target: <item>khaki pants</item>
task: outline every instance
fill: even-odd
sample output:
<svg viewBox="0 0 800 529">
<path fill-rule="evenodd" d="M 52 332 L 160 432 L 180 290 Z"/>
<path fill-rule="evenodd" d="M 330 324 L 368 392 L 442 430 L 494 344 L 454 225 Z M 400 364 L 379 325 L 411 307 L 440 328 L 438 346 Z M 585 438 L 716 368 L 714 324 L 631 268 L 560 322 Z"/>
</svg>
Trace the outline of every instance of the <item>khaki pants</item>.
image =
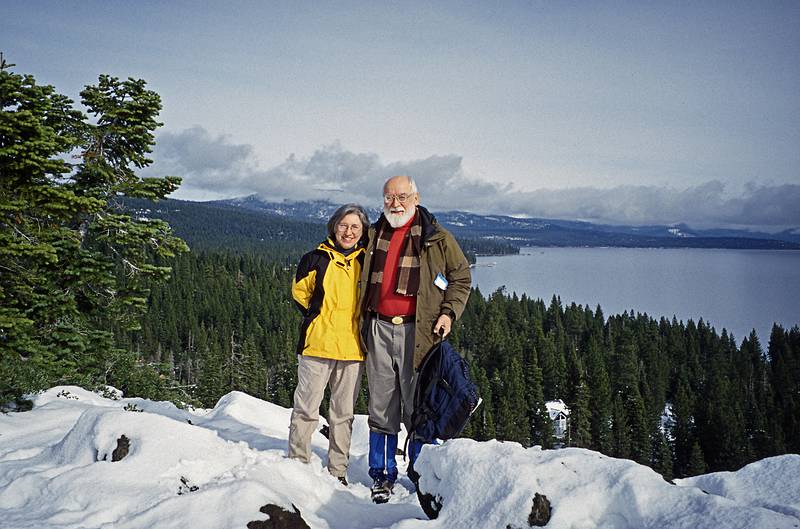
<svg viewBox="0 0 800 529">
<path fill-rule="evenodd" d="M 371 431 L 394 435 L 400 431 L 401 420 L 409 431 L 411 426 L 416 376 L 413 363 L 414 349 L 415 325 L 411 323 L 397 325 L 372 318 L 369 322 L 369 331 L 367 337 L 368 352 L 366 362 L 369 392 L 368 410 L 369 414 L 368 423 Z"/>
<path fill-rule="evenodd" d="M 346 475 L 348 463 L 355 403 L 358 395 L 363 368 L 363 361 L 342 361 L 301 355 L 298 360 L 298 383 L 294 395 L 294 405 L 290 422 L 288 456 L 306 462 L 310 461 L 310 441 L 318 423 L 320 405 L 322 401 L 326 385 L 330 385 L 331 393 L 328 417 L 329 427 L 328 471 L 334 476 L 339 477 Z"/>
</svg>

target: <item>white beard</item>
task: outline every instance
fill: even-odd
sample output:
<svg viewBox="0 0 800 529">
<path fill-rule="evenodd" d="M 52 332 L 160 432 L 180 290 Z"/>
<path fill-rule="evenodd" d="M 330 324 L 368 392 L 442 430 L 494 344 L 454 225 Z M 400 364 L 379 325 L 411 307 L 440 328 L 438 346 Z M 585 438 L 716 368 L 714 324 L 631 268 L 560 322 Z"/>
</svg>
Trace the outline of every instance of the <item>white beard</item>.
<svg viewBox="0 0 800 529">
<path fill-rule="evenodd" d="M 398 228 L 403 226 L 409 222 L 413 217 L 416 211 L 416 207 L 405 208 L 404 213 L 392 213 L 390 206 L 384 206 L 383 214 L 392 228 Z"/>
</svg>

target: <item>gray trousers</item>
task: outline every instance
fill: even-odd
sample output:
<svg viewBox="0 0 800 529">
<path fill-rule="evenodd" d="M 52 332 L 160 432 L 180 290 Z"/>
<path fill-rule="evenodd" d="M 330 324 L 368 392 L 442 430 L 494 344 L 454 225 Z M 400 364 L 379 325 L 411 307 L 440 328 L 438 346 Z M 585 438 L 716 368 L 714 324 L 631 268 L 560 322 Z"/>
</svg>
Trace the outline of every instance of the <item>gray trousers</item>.
<svg viewBox="0 0 800 529">
<path fill-rule="evenodd" d="M 406 428 L 410 429 L 416 378 L 413 364 L 415 323 L 409 323 L 396 325 L 373 317 L 369 323 L 367 342 L 368 353 L 366 359 L 366 368 L 369 388 L 368 423 L 371 430 L 387 434 L 395 435 L 399 432 L 401 419 Z"/>
<path fill-rule="evenodd" d="M 358 395 L 363 369 L 363 362 L 335 360 L 301 355 L 298 360 L 298 383 L 294 395 L 294 404 L 290 421 L 288 456 L 306 462 L 310 461 L 310 441 L 318 423 L 320 405 L 323 398 L 326 385 L 330 385 L 331 392 L 328 417 L 329 427 L 328 471 L 335 477 L 345 476 L 348 464 L 355 404 Z"/>
</svg>

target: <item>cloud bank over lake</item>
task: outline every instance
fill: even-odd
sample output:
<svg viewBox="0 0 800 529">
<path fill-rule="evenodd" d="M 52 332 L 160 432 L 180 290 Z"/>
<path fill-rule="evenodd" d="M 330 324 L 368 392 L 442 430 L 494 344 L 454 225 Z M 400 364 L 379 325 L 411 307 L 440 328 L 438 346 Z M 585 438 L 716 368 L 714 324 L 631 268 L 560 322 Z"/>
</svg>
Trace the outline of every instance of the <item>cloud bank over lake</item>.
<svg viewBox="0 0 800 529">
<path fill-rule="evenodd" d="M 423 159 L 384 163 L 377 153 L 355 153 L 344 148 L 338 141 L 318 148 L 310 155 L 292 155 L 280 164 L 265 169 L 258 161 L 253 145 L 232 142 L 226 135 L 215 136 L 199 125 L 178 132 L 164 132 L 159 136 L 154 155 L 155 163 L 148 173 L 183 176 L 183 187 L 174 197 L 198 200 L 258 194 L 268 201 L 328 199 L 334 202 L 354 201 L 369 204 L 377 203 L 384 179 L 397 174 L 409 174 L 415 178 L 421 191 L 422 203 L 435 210 L 460 210 L 521 216 L 584 220 L 594 222 L 629 225 L 686 223 L 694 227 L 733 227 L 775 231 L 800 226 L 800 184 L 748 184 L 736 190 L 717 179 L 684 188 L 650 185 L 589 186 L 533 189 L 524 189 L 513 184 L 503 184 L 474 176 L 465 170 L 462 156 L 455 154 L 433 155 Z"/>
</svg>

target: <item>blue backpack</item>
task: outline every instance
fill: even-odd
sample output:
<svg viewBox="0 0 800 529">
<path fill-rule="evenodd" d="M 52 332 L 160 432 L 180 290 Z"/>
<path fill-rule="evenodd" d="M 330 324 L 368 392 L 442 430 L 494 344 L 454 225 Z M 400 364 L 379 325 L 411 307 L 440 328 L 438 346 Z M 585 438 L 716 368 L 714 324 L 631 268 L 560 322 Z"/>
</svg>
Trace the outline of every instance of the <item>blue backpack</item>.
<svg viewBox="0 0 800 529">
<path fill-rule="evenodd" d="M 478 396 L 476 385 L 470 380 L 467 362 L 452 347 L 448 341 L 444 340 L 435 344 L 427 354 L 418 370 L 414 401 L 414 408 L 411 419 L 413 438 L 426 443 L 432 443 L 436 439 L 446 440 L 455 437 L 462 431 L 471 415 L 482 401 Z"/>
</svg>

